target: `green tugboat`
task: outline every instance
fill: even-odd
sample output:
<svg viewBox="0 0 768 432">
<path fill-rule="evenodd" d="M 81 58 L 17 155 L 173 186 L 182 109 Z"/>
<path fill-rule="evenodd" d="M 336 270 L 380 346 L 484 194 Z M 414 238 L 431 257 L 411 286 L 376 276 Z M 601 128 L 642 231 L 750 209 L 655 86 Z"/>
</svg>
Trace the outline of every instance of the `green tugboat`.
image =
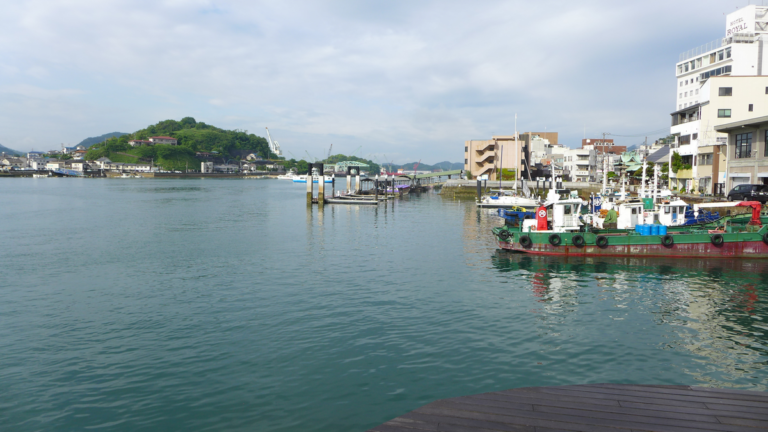
<svg viewBox="0 0 768 432">
<path fill-rule="evenodd" d="M 501 249 L 537 255 L 588 256 L 711 258 L 768 258 L 768 225 L 764 225 L 760 213 L 762 208 L 760 202 L 722 203 L 722 207 L 733 206 L 744 206 L 753 208 L 751 218 L 737 217 L 725 217 L 708 224 L 670 227 L 656 224 L 652 232 L 638 230 L 604 230 L 591 228 L 579 219 L 582 201 L 578 199 L 568 199 L 551 202 L 540 207 L 536 212 L 508 212 L 505 225 L 492 230 Z"/>
</svg>

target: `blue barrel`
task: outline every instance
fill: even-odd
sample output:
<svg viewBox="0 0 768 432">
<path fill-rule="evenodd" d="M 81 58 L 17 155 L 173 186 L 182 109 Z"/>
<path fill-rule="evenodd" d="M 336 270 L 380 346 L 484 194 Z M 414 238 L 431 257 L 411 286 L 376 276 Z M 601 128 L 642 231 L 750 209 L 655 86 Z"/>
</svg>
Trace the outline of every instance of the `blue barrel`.
<svg viewBox="0 0 768 432">
<path fill-rule="evenodd" d="M 650 234 L 650 228 L 647 224 L 643 224 L 642 226 L 641 224 L 641 232 L 640 230 L 641 235 L 645 236 Z"/>
<path fill-rule="evenodd" d="M 654 224 L 652 225 L 651 226 L 651 235 L 659 235 L 659 229 L 660 225 Z"/>
<path fill-rule="evenodd" d="M 637 224 L 635 227 L 635 232 L 639 234 L 641 233 L 641 226 L 642 226 L 641 224 Z"/>
<path fill-rule="evenodd" d="M 667 226 L 661 225 L 659 225 L 659 232 L 658 234 L 662 236 L 667 235 Z"/>
</svg>

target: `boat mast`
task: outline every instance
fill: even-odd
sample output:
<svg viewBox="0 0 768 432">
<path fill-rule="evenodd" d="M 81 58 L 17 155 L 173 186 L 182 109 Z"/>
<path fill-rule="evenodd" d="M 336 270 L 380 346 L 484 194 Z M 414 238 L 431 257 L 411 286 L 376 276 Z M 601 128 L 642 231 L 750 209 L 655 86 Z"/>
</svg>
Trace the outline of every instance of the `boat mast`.
<svg viewBox="0 0 768 432">
<path fill-rule="evenodd" d="M 647 197 L 646 186 L 646 174 L 647 162 L 644 157 L 643 161 L 642 170 L 642 171 L 641 197 L 643 198 Z"/>
<path fill-rule="evenodd" d="M 653 185 L 652 196 L 654 204 L 656 203 L 657 197 L 657 190 L 658 182 L 659 178 L 660 168 L 658 165 L 654 165 L 654 180 Z"/>
</svg>

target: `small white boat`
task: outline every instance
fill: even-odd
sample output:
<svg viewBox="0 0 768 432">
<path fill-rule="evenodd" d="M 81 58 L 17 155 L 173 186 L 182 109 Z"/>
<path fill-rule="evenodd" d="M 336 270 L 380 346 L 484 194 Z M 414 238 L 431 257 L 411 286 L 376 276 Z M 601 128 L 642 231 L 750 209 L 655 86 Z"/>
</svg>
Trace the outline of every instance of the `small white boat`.
<svg viewBox="0 0 768 432">
<path fill-rule="evenodd" d="M 293 178 L 293 182 L 296 183 L 307 183 L 307 175 L 301 175 Z M 311 182 L 315 183 L 318 183 L 319 176 L 313 175 L 312 177 L 313 181 Z M 332 183 L 333 180 L 329 177 L 326 176 L 325 179 L 324 183 Z"/>
<path fill-rule="evenodd" d="M 528 198 L 524 196 L 520 196 L 516 192 L 501 189 L 483 197 L 477 202 L 477 206 L 483 208 L 510 208 L 519 207 L 527 209 L 533 209 L 538 208 L 541 204 L 539 200 L 534 198 Z"/>
</svg>

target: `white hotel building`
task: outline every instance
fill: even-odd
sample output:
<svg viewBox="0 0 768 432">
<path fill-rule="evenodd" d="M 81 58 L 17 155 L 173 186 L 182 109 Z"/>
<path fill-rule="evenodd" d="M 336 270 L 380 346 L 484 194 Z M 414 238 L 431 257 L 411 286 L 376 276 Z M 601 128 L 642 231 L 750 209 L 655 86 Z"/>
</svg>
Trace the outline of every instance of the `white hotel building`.
<svg viewBox="0 0 768 432">
<path fill-rule="evenodd" d="M 678 136 L 677 143 L 672 146 L 693 169 L 677 173 L 676 186 L 699 190 L 705 193 L 722 192 L 723 188 L 732 186 L 725 182 L 726 165 L 724 147 L 721 152 L 720 146 L 726 146 L 728 133 L 715 133 L 714 126 L 741 120 L 740 116 L 754 116 L 764 111 L 768 116 L 768 103 L 761 103 L 762 99 L 751 101 L 758 95 L 753 93 L 753 88 L 759 88 L 768 77 L 760 77 L 768 74 L 768 7 L 750 5 L 726 16 L 725 37 L 681 54 L 675 70 L 677 80 L 675 110 L 672 114 L 671 134 Z M 699 174 L 699 162 L 708 163 L 708 179 Z M 709 80 L 713 77 L 739 77 L 738 82 L 727 80 Z"/>
</svg>

